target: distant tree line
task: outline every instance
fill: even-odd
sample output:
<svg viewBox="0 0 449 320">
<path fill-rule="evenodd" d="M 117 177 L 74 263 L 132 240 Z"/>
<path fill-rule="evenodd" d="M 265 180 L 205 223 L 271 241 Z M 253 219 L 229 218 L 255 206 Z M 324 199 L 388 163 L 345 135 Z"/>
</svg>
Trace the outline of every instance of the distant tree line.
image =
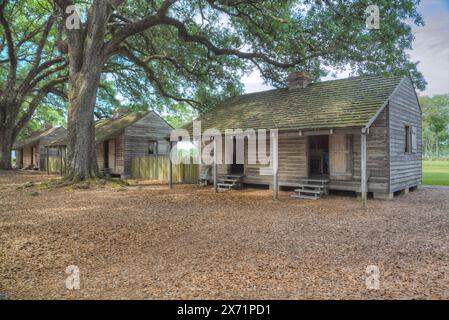
<svg viewBox="0 0 449 320">
<path fill-rule="evenodd" d="M 424 96 L 419 98 L 423 113 L 423 153 L 425 157 L 430 157 L 449 156 L 449 94 L 444 95 Z"/>
</svg>

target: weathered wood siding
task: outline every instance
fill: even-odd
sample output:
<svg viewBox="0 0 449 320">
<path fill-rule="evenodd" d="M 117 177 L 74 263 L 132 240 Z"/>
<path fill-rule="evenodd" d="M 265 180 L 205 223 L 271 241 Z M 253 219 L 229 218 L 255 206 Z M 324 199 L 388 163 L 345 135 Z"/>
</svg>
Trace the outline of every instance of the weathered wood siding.
<svg viewBox="0 0 449 320">
<path fill-rule="evenodd" d="M 62 158 L 58 156 L 50 156 L 49 159 L 49 169 L 50 173 L 56 173 L 60 174 L 62 170 L 63 174 L 64 173 L 66 168 L 66 161 L 65 157 Z M 61 166 L 61 159 L 62 161 L 62 169 Z"/>
<path fill-rule="evenodd" d="M 287 135 L 282 132 L 279 132 L 278 149 L 278 162 L 279 186 L 285 186 L 292 185 L 296 183 L 299 183 L 301 178 L 307 177 L 307 142 L 306 137 L 300 137 L 296 134 Z M 273 180 L 273 175 L 260 175 L 260 168 L 266 168 L 269 166 L 256 163 L 258 164 L 248 164 L 248 152 L 247 148 L 248 144 L 245 144 L 245 172 L 246 176 L 244 180 L 245 183 L 264 184 L 271 184 Z M 270 139 L 267 133 L 266 152 L 267 156 L 270 156 Z"/>
<path fill-rule="evenodd" d="M 122 134 L 116 138 L 114 139 L 115 151 L 115 164 L 113 172 L 115 174 L 120 174 L 120 175 L 124 173 L 124 135 Z"/>
<path fill-rule="evenodd" d="M 168 182 L 169 180 L 169 157 L 168 154 L 166 155 L 135 157 L 132 160 L 131 178 L 136 179 L 157 180 L 155 181 Z M 172 164 L 172 178 L 174 183 L 181 183 L 196 184 L 198 181 L 198 166 L 193 164 L 181 164 Z"/>
<path fill-rule="evenodd" d="M 367 166 L 368 188 L 368 192 L 388 192 L 389 185 L 388 154 L 388 109 L 385 109 L 378 117 L 370 129 L 367 138 Z M 361 134 L 353 134 L 354 154 L 353 160 L 354 166 L 354 172 L 353 181 L 357 182 L 356 189 L 355 191 L 359 191 L 360 187 L 361 142 Z"/>
<path fill-rule="evenodd" d="M 103 142 L 96 144 L 96 155 L 98 168 L 99 170 L 103 170 L 104 168 L 104 146 Z"/>
<path fill-rule="evenodd" d="M 36 145 L 29 145 L 25 146 L 22 148 L 23 152 L 23 163 L 22 168 L 26 168 L 32 164 L 36 167 L 38 166 L 38 154 L 37 152 L 38 148 L 38 144 L 34 144 Z M 33 160 L 32 158 L 33 155 Z"/>
<path fill-rule="evenodd" d="M 394 192 L 403 189 L 420 185 L 422 176 L 422 115 L 411 80 L 407 77 L 401 83 L 398 89 L 390 99 L 389 108 L 389 126 L 390 144 L 389 148 L 390 158 L 390 192 Z M 408 125 L 415 128 L 417 143 L 417 148 L 415 152 L 411 153 L 405 153 L 405 126 Z"/>
<path fill-rule="evenodd" d="M 158 145 L 158 154 L 167 154 L 169 151 L 169 144 L 166 138 L 170 134 L 172 127 L 154 112 L 149 112 L 148 114 L 132 125 L 126 128 L 124 132 L 123 149 L 124 154 L 123 171 L 124 176 L 131 176 L 131 162 L 134 157 L 148 156 L 149 141 L 157 141 Z"/>
<path fill-rule="evenodd" d="M 300 137 L 297 133 L 289 135 L 280 135 L 278 144 L 279 170 L 279 185 L 291 185 L 299 183 L 300 179 L 307 176 L 306 145 L 306 137 Z M 248 150 L 248 141 L 245 137 L 244 164 L 244 178 L 243 182 L 249 184 L 255 184 L 270 185 L 273 179 L 272 175 L 261 174 L 261 169 L 269 174 L 269 166 L 264 164 L 260 164 L 257 153 L 257 149 L 254 151 Z M 217 166 L 218 175 L 227 174 L 231 173 L 231 166 L 226 164 L 222 164 Z M 266 156 L 270 157 L 270 141 L 269 134 L 267 131 L 266 150 Z M 222 140 L 222 157 L 224 163 L 225 144 L 223 135 Z M 248 157 L 257 158 L 257 163 L 249 164 Z M 203 172 L 207 166 L 203 164 L 200 167 L 200 172 Z"/>
<path fill-rule="evenodd" d="M 113 174 L 122 175 L 124 172 L 124 156 L 123 147 L 124 135 L 120 133 L 118 136 L 107 140 L 109 152 L 109 156 L 108 159 L 110 172 Z M 104 169 L 104 141 L 96 144 L 97 164 L 100 171 Z"/>
<path fill-rule="evenodd" d="M 47 149 L 44 147 L 47 145 L 59 138 L 61 134 L 66 132 L 66 129 L 62 127 L 59 127 L 54 130 L 43 137 L 39 140 L 38 151 L 38 160 L 39 170 L 43 171 L 47 170 Z M 58 149 L 53 148 L 49 148 L 49 156 L 55 157 L 59 156 Z"/>
<path fill-rule="evenodd" d="M 298 132 L 287 132 L 279 131 L 278 155 L 279 159 L 279 186 L 295 186 L 304 178 L 308 176 L 308 136 L 299 136 Z M 373 192 L 388 192 L 388 159 L 387 112 L 383 111 L 373 125 L 367 139 L 367 148 L 368 152 L 367 167 L 369 174 L 368 191 Z M 336 174 L 330 184 L 333 189 L 356 191 L 360 191 L 360 128 L 349 128 L 347 129 L 335 129 L 332 135 L 344 138 L 329 139 L 329 150 L 335 150 L 335 146 L 331 145 L 336 141 L 345 141 L 344 158 L 346 167 L 344 176 L 340 180 Z M 245 138 L 245 148 L 244 183 L 270 185 L 273 179 L 272 175 L 260 175 L 260 169 L 269 166 L 258 164 L 248 164 L 248 143 Z M 230 173 L 230 165 L 218 165 L 218 175 Z M 267 133 L 266 150 L 268 157 L 270 154 L 270 141 Z M 207 168 L 203 163 L 200 167 L 200 173 Z M 225 148 L 223 136 L 222 149 L 223 154 Z"/>
</svg>

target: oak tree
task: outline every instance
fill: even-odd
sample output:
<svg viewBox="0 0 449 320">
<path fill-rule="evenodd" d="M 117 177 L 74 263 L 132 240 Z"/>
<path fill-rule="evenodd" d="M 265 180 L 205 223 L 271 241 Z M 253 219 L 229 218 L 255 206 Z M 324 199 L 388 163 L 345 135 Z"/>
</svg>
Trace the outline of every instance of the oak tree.
<svg viewBox="0 0 449 320">
<path fill-rule="evenodd" d="M 245 0 L 54 0 L 59 17 L 58 22 L 64 31 L 63 44 L 67 49 L 68 73 L 68 180 L 80 180 L 99 175 L 95 159 L 94 126 L 95 107 L 99 95 L 103 95 L 102 82 L 109 81 L 125 100 L 140 97 L 137 102 L 182 110 L 188 106 L 202 112 L 224 97 L 242 92 L 241 76 L 257 68 L 266 83 L 278 87 L 283 86 L 288 72 L 294 70 L 305 70 L 311 73 L 316 79 L 335 70 L 350 68 L 353 73 L 411 74 L 418 88 L 424 88 L 425 82 L 406 52 L 411 48 L 413 38 L 409 21 L 419 25 L 423 23 L 417 9 L 418 0 L 376 0 L 380 14 L 379 29 L 367 29 L 367 8 L 371 3 L 366 0 Z"/>
<path fill-rule="evenodd" d="M 50 95 L 64 98 L 64 86 L 68 79 L 65 70 L 67 62 L 64 56 L 57 48 L 58 31 L 56 25 L 57 15 L 51 6 L 43 7 L 39 6 L 37 1 L 19 1 L 0 0 L 0 135 L 0 169 L 11 169 L 11 151 L 13 144 L 21 130 L 27 125 L 37 107 Z"/>
</svg>

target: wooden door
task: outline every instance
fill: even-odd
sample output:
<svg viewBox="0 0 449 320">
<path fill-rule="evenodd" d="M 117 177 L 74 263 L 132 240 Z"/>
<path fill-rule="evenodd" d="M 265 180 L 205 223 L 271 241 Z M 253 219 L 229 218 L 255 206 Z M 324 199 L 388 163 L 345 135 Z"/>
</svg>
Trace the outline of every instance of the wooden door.
<svg viewBox="0 0 449 320">
<path fill-rule="evenodd" d="M 109 169 L 109 145 L 108 141 L 105 141 L 103 144 L 103 157 L 104 169 Z"/>
<path fill-rule="evenodd" d="M 20 157 L 19 164 L 19 168 L 23 168 L 24 158 L 24 154 L 23 156 L 24 150 L 22 147 L 20 150 Z"/>
<path fill-rule="evenodd" d="M 330 161 L 330 178 L 334 180 L 350 180 L 353 174 L 352 147 L 352 135 L 330 135 L 329 145 Z"/>
<path fill-rule="evenodd" d="M 110 170 L 115 168 L 116 153 L 115 140 L 109 140 L 108 153 L 108 160 Z"/>
</svg>

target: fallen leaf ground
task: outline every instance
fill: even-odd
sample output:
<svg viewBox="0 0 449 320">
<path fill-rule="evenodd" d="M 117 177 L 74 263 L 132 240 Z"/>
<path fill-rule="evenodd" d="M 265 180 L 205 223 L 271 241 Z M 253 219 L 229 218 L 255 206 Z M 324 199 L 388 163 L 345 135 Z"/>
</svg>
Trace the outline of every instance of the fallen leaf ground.
<svg viewBox="0 0 449 320">
<path fill-rule="evenodd" d="M 170 191 L 166 185 L 141 182 L 125 187 L 115 188 L 108 185 L 85 190 L 62 188 L 47 190 L 34 186 L 19 188 L 30 181 L 35 183 L 57 178 L 37 173 L 3 172 L 0 176 L 0 297 L 12 299 L 218 299 L 408 299 L 449 299 L 449 189 L 423 189 L 396 197 L 394 201 L 370 200 L 368 209 L 363 210 L 355 198 L 347 196 L 330 196 L 317 201 L 300 201 L 290 198 L 288 192 L 281 192 L 281 201 L 273 201 L 268 190 L 247 189 L 216 194 L 210 189 L 189 185 L 177 185 Z M 67 290 L 65 286 L 65 268 L 70 265 L 78 265 L 81 275 L 81 290 Z M 365 283 L 367 265 L 377 265 L 380 271 L 380 290 L 368 290 Z"/>
</svg>

